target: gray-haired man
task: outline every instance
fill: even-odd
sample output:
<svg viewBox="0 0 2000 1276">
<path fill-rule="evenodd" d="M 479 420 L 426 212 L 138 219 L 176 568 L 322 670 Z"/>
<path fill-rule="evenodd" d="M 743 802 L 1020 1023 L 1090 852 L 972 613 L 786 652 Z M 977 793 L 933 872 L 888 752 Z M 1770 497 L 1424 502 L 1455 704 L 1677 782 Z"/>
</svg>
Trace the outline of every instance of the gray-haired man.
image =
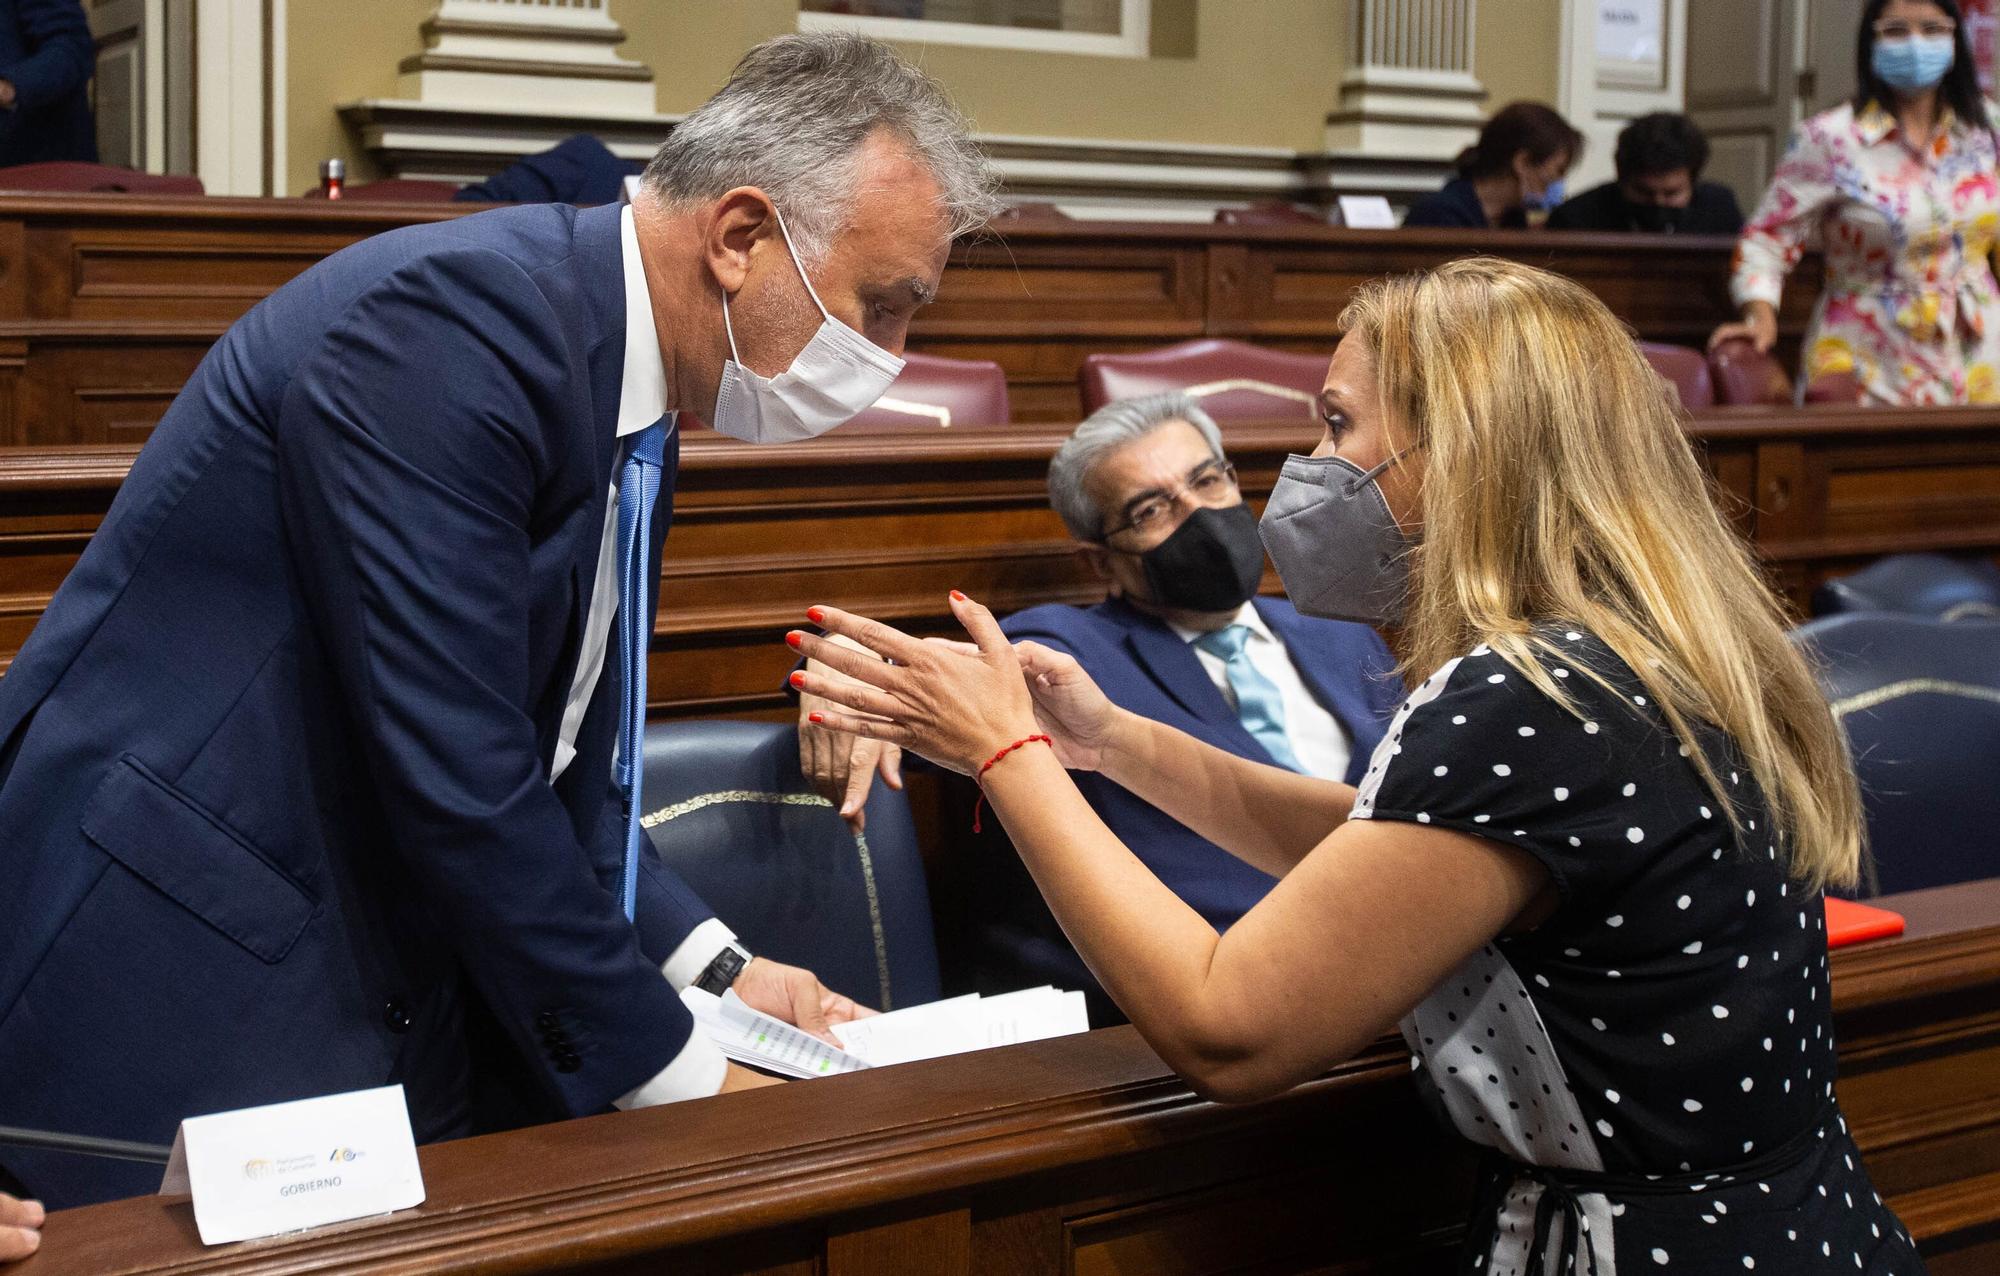
<svg viewBox="0 0 2000 1276">
<path fill-rule="evenodd" d="M 275 294 L 226 333 L 164 418 L 91 545 L 0 687 L 0 1124 L 166 1142 L 187 1114 L 400 1082 L 421 1140 L 529 1120 L 690 1098 L 750 1080 L 692 1030 L 679 988 L 728 989 L 813 1029 L 854 1008 L 805 972 L 745 958 L 729 931 L 644 844 L 635 757 L 681 409 L 752 442 L 810 437 L 861 411 L 894 378 L 911 315 L 935 290 L 953 236 L 993 210 L 988 172 L 939 87 L 880 45 L 850 36 L 791 36 L 760 46 L 660 150 L 631 209 L 528 206 L 382 235 L 335 255 Z M 57 1207 L 152 1188 L 143 1168 L 7 1149 L 0 1170 Z"/>
</svg>

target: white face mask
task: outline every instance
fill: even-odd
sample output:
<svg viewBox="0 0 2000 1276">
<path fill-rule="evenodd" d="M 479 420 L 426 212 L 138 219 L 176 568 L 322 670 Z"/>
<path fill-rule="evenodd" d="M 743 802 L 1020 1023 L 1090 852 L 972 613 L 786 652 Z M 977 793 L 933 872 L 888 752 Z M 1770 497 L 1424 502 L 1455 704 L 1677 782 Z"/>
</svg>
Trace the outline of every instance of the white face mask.
<svg viewBox="0 0 2000 1276">
<path fill-rule="evenodd" d="M 728 294 L 721 301 L 732 356 L 724 365 L 711 424 L 719 432 L 749 443 L 794 442 L 814 438 L 860 414 L 884 394 L 906 364 L 890 354 L 826 311 L 799 262 L 780 213 L 777 218 L 782 237 L 812 300 L 823 316 L 822 325 L 788 368 L 773 378 L 764 378 L 741 363 L 730 320 Z"/>
</svg>

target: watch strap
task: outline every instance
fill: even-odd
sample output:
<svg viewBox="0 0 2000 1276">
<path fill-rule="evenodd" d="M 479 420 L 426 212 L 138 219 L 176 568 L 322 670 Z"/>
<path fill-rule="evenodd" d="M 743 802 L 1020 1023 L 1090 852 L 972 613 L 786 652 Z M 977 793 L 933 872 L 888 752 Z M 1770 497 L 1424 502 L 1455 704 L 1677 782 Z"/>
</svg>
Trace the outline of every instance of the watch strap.
<svg viewBox="0 0 2000 1276">
<path fill-rule="evenodd" d="M 750 960 L 750 955 L 731 942 L 725 945 L 696 980 L 694 986 L 719 997 L 728 991 Z"/>
</svg>

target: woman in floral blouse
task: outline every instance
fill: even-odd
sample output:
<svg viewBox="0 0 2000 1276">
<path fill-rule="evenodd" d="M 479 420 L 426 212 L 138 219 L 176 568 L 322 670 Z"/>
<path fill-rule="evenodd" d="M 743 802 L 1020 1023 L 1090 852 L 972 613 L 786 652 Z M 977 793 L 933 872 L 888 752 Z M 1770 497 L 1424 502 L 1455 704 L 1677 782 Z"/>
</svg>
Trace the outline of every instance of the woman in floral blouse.
<svg viewBox="0 0 2000 1276">
<path fill-rule="evenodd" d="M 1990 259 L 2000 227 L 2000 151 L 1954 0 L 1869 0 L 1857 40 L 1858 99 L 1804 121 L 1738 245 L 1731 290 L 1743 320 L 1719 327 L 1709 344 L 1746 337 L 1761 351 L 1772 349 L 1783 279 L 1810 242 L 1824 249 L 1826 285 L 1806 338 L 1800 384 L 1843 373 L 1855 379 L 1866 403 L 1908 405 L 2000 402 L 2000 297 Z"/>
</svg>

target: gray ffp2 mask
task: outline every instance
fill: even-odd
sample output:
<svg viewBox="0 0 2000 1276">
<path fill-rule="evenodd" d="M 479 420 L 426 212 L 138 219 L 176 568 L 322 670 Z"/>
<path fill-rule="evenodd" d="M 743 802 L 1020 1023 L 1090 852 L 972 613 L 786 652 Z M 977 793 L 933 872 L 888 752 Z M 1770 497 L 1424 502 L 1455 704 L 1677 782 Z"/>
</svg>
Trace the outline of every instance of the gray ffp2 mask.
<svg viewBox="0 0 2000 1276">
<path fill-rule="evenodd" d="M 1338 456 L 1315 458 L 1292 455 L 1286 461 L 1259 523 L 1259 535 L 1293 605 L 1305 615 L 1377 625 L 1399 622 L 1408 589 L 1407 553 L 1413 545 L 1392 516 L 1375 479 L 1400 457 L 1392 457 L 1367 472 Z"/>
</svg>

